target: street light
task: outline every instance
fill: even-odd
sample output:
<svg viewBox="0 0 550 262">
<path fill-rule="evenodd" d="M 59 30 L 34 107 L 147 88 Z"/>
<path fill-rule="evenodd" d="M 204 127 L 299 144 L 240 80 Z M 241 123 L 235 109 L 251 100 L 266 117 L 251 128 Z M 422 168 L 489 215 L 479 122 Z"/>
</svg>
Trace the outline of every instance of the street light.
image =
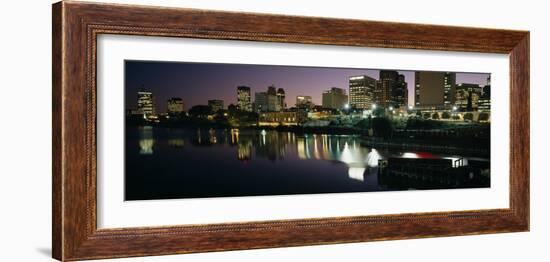
<svg viewBox="0 0 550 262">
<path fill-rule="evenodd" d="M 458 107 L 457 109 L 457 106 L 453 106 L 452 109 L 453 111 L 457 111 Z"/>
<path fill-rule="evenodd" d="M 377 105 L 376 104 L 372 104 L 371 108 L 372 106 L 372 109 L 376 109 Z"/>
<path fill-rule="evenodd" d="M 393 111 L 393 106 L 390 106 L 389 109 L 391 111 Z"/>
<path fill-rule="evenodd" d="M 411 105 L 408 106 L 409 110 L 413 110 L 414 107 Z"/>
<path fill-rule="evenodd" d="M 344 107 L 347 111 L 350 107 L 350 106 L 347 102 L 344 106 Z"/>
</svg>

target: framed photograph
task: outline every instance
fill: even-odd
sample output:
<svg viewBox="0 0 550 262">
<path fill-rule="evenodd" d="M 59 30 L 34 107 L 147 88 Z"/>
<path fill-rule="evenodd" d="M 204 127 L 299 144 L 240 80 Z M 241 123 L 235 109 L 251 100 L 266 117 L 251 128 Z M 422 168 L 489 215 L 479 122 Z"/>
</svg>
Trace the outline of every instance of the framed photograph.
<svg viewBox="0 0 550 262">
<path fill-rule="evenodd" d="M 53 257 L 61 261 L 276 247 L 525 231 L 529 231 L 529 32 L 507 30 L 257 14 L 63 1 L 53 4 Z"/>
</svg>

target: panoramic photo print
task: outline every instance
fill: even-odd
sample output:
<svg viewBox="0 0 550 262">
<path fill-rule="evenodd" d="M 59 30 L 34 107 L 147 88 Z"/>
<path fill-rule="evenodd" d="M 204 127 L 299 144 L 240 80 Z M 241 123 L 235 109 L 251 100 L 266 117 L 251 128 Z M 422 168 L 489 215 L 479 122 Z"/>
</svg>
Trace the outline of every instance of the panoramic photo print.
<svg viewBox="0 0 550 262">
<path fill-rule="evenodd" d="M 491 83 L 489 73 L 424 71 L 264 65 L 140 61 L 126 60 L 125 65 L 125 200 L 139 200 L 313 194 L 438 189 L 490 188 Z"/>
</svg>

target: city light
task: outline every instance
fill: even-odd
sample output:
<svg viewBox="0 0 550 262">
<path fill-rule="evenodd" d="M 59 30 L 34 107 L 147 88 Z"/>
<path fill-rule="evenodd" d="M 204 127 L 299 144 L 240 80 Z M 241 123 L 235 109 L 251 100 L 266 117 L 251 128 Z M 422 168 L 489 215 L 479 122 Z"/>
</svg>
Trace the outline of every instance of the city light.
<svg viewBox="0 0 550 262">
<path fill-rule="evenodd" d="M 364 174 L 366 170 L 366 168 L 364 167 L 349 167 L 348 174 L 349 178 L 363 182 L 364 182 Z"/>
<path fill-rule="evenodd" d="M 303 85 L 289 85 L 288 94 L 281 87 L 256 85 L 253 80 L 264 76 L 254 76 L 249 85 L 259 87 L 233 86 L 233 92 L 202 90 L 198 84 L 194 93 L 179 92 L 187 97 L 171 97 L 167 90 L 138 91 L 133 90 L 126 100 L 131 100 L 126 109 L 125 125 L 129 133 L 126 150 L 134 150 L 127 155 L 129 174 L 137 172 L 140 177 L 147 175 L 150 166 L 174 176 L 182 176 L 180 163 L 196 165 L 196 171 L 201 172 L 199 157 L 208 159 L 213 165 L 203 173 L 188 172 L 182 175 L 190 177 L 189 182 L 230 178 L 239 188 L 232 191 L 220 190 L 205 183 L 198 183 L 203 191 L 189 197 L 219 196 L 222 191 L 230 196 L 265 194 L 286 194 L 292 179 L 297 179 L 296 193 L 325 193 L 335 187 L 334 192 L 378 191 L 425 188 L 439 188 L 490 187 L 490 163 L 491 121 L 489 89 L 473 84 L 454 85 L 454 76 L 445 78 L 445 72 L 435 72 L 438 76 L 436 80 L 431 80 L 431 76 L 420 78 L 416 77 L 420 72 L 401 73 L 394 70 L 380 70 L 380 78 L 366 76 L 333 75 L 343 78 L 340 88 L 317 82 L 325 79 L 320 77 L 309 85 L 305 77 Z M 230 87 L 236 77 L 232 76 L 231 82 L 219 85 Z M 166 185 L 171 191 L 172 181 L 167 179 Z M 443 85 L 443 80 L 449 82 L 448 86 Z M 205 81 L 210 78 L 196 77 Z"/>
<path fill-rule="evenodd" d="M 377 150 L 373 148 L 368 154 L 367 157 L 367 165 L 370 167 L 378 167 L 378 163 L 382 158 L 382 157 Z"/>
<path fill-rule="evenodd" d="M 263 145 L 267 144 L 266 143 L 266 131 L 263 129 L 262 128 L 261 135 Z"/>
</svg>

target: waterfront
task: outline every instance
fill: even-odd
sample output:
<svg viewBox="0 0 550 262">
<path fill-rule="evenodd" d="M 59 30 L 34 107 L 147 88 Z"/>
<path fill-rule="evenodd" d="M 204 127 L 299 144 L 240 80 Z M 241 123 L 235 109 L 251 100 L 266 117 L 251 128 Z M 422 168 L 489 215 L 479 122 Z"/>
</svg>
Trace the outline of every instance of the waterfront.
<svg viewBox="0 0 550 262">
<path fill-rule="evenodd" d="M 174 128 L 143 126 L 127 126 L 125 146 L 126 200 L 189 198 L 328 193 L 387 191 L 394 190 L 488 187 L 488 159 L 459 154 L 406 151 L 390 147 L 378 148 L 369 147 L 360 135 L 313 134 L 255 129 Z M 448 168 L 468 167 L 470 162 L 483 169 L 484 175 L 477 173 L 469 173 L 465 179 L 455 179 L 447 175 L 444 179 L 393 172 L 380 172 L 379 164 L 394 158 L 440 160 L 448 160 L 453 166 Z"/>
</svg>

